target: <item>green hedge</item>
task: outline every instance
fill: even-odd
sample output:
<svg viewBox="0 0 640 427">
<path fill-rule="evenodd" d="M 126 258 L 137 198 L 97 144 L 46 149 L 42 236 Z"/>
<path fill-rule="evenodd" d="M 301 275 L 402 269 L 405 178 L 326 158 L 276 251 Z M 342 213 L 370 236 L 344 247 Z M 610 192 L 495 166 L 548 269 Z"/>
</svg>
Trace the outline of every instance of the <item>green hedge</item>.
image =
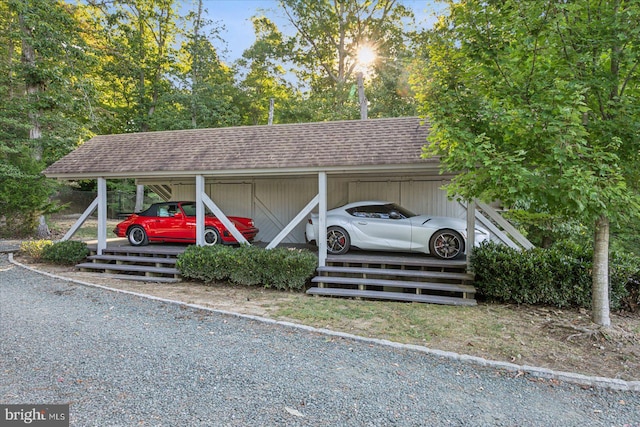
<svg viewBox="0 0 640 427">
<path fill-rule="evenodd" d="M 247 245 L 238 247 L 219 245 L 213 246 L 189 246 L 183 254 L 179 255 L 176 266 L 183 277 L 210 283 L 218 281 L 228 281 L 232 283 L 250 286 L 260 286 L 285 290 L 298 290 L 303 289 L 314 274 L 317 266 L 317 257 L 309 251 L 283 248 L 277 248 L 269 250 Z"/>
<path fill-rule="evenodd" d="M 89 255 L 89 251 L 85 242 L 77 241 L 62 241 L 43 247 L 41 258 L 46 261 L 56 264 L 73 265 L 78 263 L 85 259 Z"/>
<path fill-rule="evenodd" d="M 587 247 L 569 243 L 557 244 L 548 249 L 537 248 L 520 251 L 494 243 L 486 243 L 475 249 L 471 260 L 473 269 L 476 275 L 475 285 L 479 295 L 488 300 L 509 303 L 552 305 L 560 307 L 579 307 L 590 308 L 592 279 L 591 275 L 593 251 Z M 609 260 L 610 270 L 610 303 L 612 309 L 634 310 L 638 302 L 638 279 L 640 271 L 640 258 L 627 254 L 612 253 Z"/>
</svg>

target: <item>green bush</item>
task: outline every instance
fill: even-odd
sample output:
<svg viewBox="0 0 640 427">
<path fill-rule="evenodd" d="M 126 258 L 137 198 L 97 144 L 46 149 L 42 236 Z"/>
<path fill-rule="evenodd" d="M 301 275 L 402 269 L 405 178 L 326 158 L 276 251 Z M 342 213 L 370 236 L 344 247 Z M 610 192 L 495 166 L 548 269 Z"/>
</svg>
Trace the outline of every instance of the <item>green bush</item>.
<svg viewBox="0 0 640 427">
<path fill-rule="evenodd" d="M 42 257 L 43 250 L 47 247 L 52 245 L 54 243 L 50 240 L 42 239 L 44 240 L 35 240 L 25 241 L 20 244 L 20 251 L 24 253 L 30 257 L 35 260 L 40 260 Z"/>
<path fill-rule="evenodd" d="M 183 277 L 210 283 L 218 281 L 228 281 L 235 284 L 250 286 L 260 286 L 285 290 L 298 290 L 303 289 L 314 274 L 317 266 L 317 257 L 309 251 L 283 248 L 268 250 L 248 245 L 237 247 L 216 245 L 214 246 L 189 246 L 184 253 L 178 256 L 177 267 Z"/>
<path fill-rule="evenodd" d="M 475 284 L 479 295 L 490 301 L 524 304 L 552 305 L 560 307 L 579 307 L 590 308 L 592 279 L 591 275 L 593 251 L 590 247 L 564 242 L 553 245 L 550 249 L 537 248 L 520 251 L 494 243 L 484 244 L 474 250 L 472 261 L 472 267 L 476 275 Z M 610 304 L 612 309 L 634 310 L 637 306 L 639 294 L 638 283 L 640 264 L 639 258 L 628 254 L 612 253 L 610 257 Z"/>
<path fill-rule="evenodd" d="M 612 307 L 618 307 L 624 310 L 631 311 L 637 311 L 640 307 L 640 257 L 634 254 L 619 252 L 613 252 L 610 256 L 609 261 L 610 267 L 609 274 L 610 276 L 611 294 L 610 298 Z"/>
<path fill-rule="evenodd" d="M 49 262 L 56 264 L 72 265 L 80 262 L 86 258 L 89 254 L 89 251 L 85 242 L 78 241 L 61 241 L 45 247 L 42 252 L 42 259 Z"/>
</svg>

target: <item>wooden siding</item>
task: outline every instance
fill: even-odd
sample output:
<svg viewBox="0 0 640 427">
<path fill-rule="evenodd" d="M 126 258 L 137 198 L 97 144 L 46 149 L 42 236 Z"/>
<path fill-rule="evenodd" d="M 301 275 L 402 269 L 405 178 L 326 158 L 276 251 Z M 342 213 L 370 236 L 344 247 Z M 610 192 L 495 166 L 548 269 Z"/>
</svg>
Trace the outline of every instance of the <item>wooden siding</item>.
<svg viewBox="0 0 640 427">
<path fill-rule="evenodd" d="M 206 191 L 215 203 L 228 215 L 248 216 L 254 219 L 260 232 L 257 236 L 256 241 L 269 242 L 290 222 L 317 193 L 318 189 L 317 177 L 313 176 L 292 178 L 259 178 L 251 180 L 235 181 L 215 181 L 206 183 Z M 466 214 L 465 210 L 458 202 L 448 200 L 446 194 L 441 188 L 446 181 L 425 177 L 421 179 L 411 179 L 404 177 L 380 179 L 370 179 L 339 177 L 328 177 L 328 208 L 331 209 L 357 200 L 387 200 L 399 203 L 417 213 L 465 218 Z M 195 185 L 180 184 L 173 186 L 173 200 L 195 200 Z M 305 222 L 303 221 L 285 238 L 284 243 L 305 243 Z"/>
</svg>

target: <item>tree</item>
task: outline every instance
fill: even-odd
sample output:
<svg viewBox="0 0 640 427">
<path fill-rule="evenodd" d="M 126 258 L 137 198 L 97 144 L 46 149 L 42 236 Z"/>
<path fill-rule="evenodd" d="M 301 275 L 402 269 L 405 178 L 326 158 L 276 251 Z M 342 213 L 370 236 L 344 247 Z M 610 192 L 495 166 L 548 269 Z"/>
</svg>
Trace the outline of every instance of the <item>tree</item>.
<svg viewBox="0 0 640 427">
<path fill-rule="evenodd" d="M 239 91 L 235 86 L 235 76 L 232 68 L 224 64 L 211 40 L 220 40 L 219 32 L 223 28 L 214 23 L 202 17 L 207 11 L 203 9 L 202 0 L 199 0 L 197 10 L 188 14 L 185 20 L 192 25 L 185 33 L 185 42 L 181 45 L 173 73 L 179 83 L 173 102 L 165 102 L 168 108 L 164 111 L 174 114 L 166 114 L 167 121 L 163 128 L 170 129 L 181 129 L 189 127 L 197 128 L 230 126 L 239 124 L 241 119 L 236 105 Z M 180 108 L 172 113 L 170 106 L 176 103 Z M 190 124 L 182 122 L 188 118 L 183 118 L 185 112 L 188 112 Z"/>
<path fill-rule="evenodd" d="M 514 0 L 486 1 L 471 0 L 463 2 L 448 1 L 449 15 L 442 17 L 426 38 L 424 49 L 426 63 L 421 74 L 415 81 L 421 105 L 431 124 L 431 133 L 425 155 L 442 155 L 443 170 L 459 173 L 448 187 L 449 194 L 469 199 L 502 200 L 506 205 L 522 200 L 553 213 L 594 223 L 593 322 L 605 326 L 610 325 L 608 299 L 608 243 L 610 223 L 618 224 L 640 212 L 638 191 L 640 140 L 639 64 L 640 60 L 640 2 L 624 0 L 542 0 L 523 2 Z"/>
<path fill-rule="evenodd" d="M 42 215 L 53 208 L 47 199 L 51 189 L 39 174 L 42 167 L 72 150 L 81 138 L 89 134 L 87 126 L 92 95 L 91 83 L 84 76 L 88 61 L 84 40 L 80 31 L 79 9 L 60 1 L 37 2 L 25 0 L 12 0 L 0 6 L 1 23 L 0 44 L 3 58 L 0 76 L 0 91 L 4 107 L 0 114 L 0 157 L 3 165 L 0 169 L 0 191 L 3 201 L 2 212 L 8 222 L 6 228 L 24 236 L 34 230 L 36 218 L 40 217 L 42 235 L 49 233 Z"/>
<path fill-rule="evenodd" d="M 268 123 L 269 117 L 270 100 L 273 99 L 275 107 L 274 114 L 281 118 L 286 117 L 288 110 L 288 106 L 294 94 L 290 83 L 286 79 L 287 70 L 283 66 L 280 59 L 286 56 L 287 47 L 283 36 L 272 21 L 263 16 L 252 18 L 256 40 L 252 46 L 243 52 L 242 58 L 238 61 L 238 65 L 247 71 L 240 85 L 244 95 L 244 106 L 243 111 L 247 118 L 246 124 L 256 125 Z M 282 123 L 282 118 L 274 121 Z"/>
<path fill-rule="evenodd" d="M 178 34 L 176 23 L 178 18 L 174 0 L 116 0 L 112 1 L 88 0 L 89 6 L 95 18 L 93 26 L 100 34 L 103 53 L 101 57 L 101 106 L 112 114 L 113 119 L 110 128 L 100 130 L 101 133 L 134 132 L 138 131 L 161 130 L 154 128 L 154 115 L 162 99 L 167 99 L 167 94 L 173 87 L 169 78 L 175 55 L 175 45 Z"/>
<path fill-rule="evenodd" d="M 406 52 L 407 36 L 403 28 L 414 19 L 410 11 L 395 0 L 337 0 L 327 1 L 305 0 L 280 0 L 281 6 L 297 33 L 291 40 L 285 40 L 289 51 L 287 58 L 296 66 L 295 73 L 309 91 L 309 101 L 315 114 L 315 120 L 359 118 L 358 98 L 355 92 L 356 74 L 359 70 L 358 53 L 365 46 L 374 49 L 378 58 L 366 77 L 371 82 L 371 86 L 393 93 L 392 97 L 382 96 L 377 97 L 387 101 L 385 111 L 381 111 L 376 115 L 388 117 L 405 112 L 405 103 L 411 104 L 413 98 L 402 88 L 388 90 L 388 86 L 402 83 L 403 63 L 397 60 Z"/>
</svg>

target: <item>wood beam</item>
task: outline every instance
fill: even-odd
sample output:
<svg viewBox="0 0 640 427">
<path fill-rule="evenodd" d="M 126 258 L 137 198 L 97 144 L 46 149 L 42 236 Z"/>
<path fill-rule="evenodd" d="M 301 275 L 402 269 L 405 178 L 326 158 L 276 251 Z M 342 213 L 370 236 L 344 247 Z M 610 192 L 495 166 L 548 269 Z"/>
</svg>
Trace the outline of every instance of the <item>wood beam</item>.
<svg viewBox="0 0 640 427">
<path fill-rule="evenodd" d="M 318 194 L 319 198 L 318 235 L 316 236 L 316 240 L 318 247 L 319 267 L 323 267 L 326 265 L 327 251 L 327 222 L 326 218 L 327 210 L 327 176 L 326 172 L 320 172 L 318 175 Z"/>
<path fill-rule="evenodd" d="M 319 195 L 316 195 L 280 232 L 272 240 L 266 248 L 267 249 L 272 249 L 276 247 L 292 230 L 302 221 L 307 217 L 316 205 L 318 205 Z"/>
<path fill-rule="evenodd" d="M 200 246 L 204 246 L 204 232 L 205 228 L 204 224 L 205 212 L 203 201 L 203 195 L 205 195 L 205 181 L 204 176 L 200 175 L 195 176 L 196 184 L 196 245 Z"/>
<path fill-rule="evenodd" d="M 211 200 L 207 194 L 202 193 L 202 201 L 211 211 L 215 215 L 217 219 L 221 221 L 226 228 L 240 244 L 249 244 L 245 237 L 240 233 L 236 227 L 228 218 L 220 208 Z M 204 224 L 203 226 L 203 240 L 204 238 Z M 203 214 L 203 223 L 204 221 L 204 212 Z"/>
<path fill-rule="evenodd" d="M 99 177 L 97 180 L 98 200 L 98 204 L 97 208 L 98 212 L 98 228 L 97 232 L 98 236 L 97 251 L 97 255 L 101 255 L 107 246 L 106 238 L 107 232 L 107 190 L 106 179 Z"/>
</svg>

